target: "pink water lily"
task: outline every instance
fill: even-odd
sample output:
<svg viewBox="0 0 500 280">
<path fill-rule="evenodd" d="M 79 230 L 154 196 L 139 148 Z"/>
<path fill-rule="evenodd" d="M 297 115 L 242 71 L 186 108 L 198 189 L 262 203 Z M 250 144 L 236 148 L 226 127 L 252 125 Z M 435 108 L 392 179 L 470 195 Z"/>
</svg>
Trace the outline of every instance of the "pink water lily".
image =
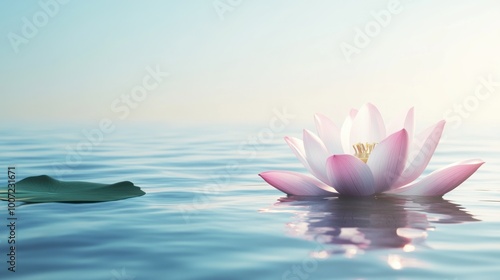
<svg viewBox="0 0 500 280">
<path fill-rule="evenodd" d="M 328 118 L 319 114 L 314 115 L 318 135 L 304 129 L 303 140 L 291 137 L 284 138 L 296 156 L 304 166 L 314 177 L 291 171 L 267 171 L 259 174 L 266 182 L 281 191 L 290 195 L 313 196 L 326 196 L 338 193 L 342 195 L 359 196 L 368 196 L 384 193 L 397 195 L 440 196 L 454 189 L 474 173 L 484 162 L 478 159 L 460 161 L 435 171 L 417 181 L 415 181 L 423 172 L 431 158 L 441 137 L 445 123 L 444 119 L 414 136 L 414 111 L 412 107 L 398 125 L 386 126 L 379 111 L 373 104 L 367 103 L 358 110 L 352 109 L 340 129 Z"/>
</svg>

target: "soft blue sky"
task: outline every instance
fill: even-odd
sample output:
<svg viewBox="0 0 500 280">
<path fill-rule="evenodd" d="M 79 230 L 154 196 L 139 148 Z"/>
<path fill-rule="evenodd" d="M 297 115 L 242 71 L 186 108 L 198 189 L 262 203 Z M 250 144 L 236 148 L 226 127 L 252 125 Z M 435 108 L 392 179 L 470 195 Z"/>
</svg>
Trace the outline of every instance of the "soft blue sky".
<svg viewBox="0 0 500 280">
<path fill-rule="evenodd" d="M 388 1 L 271 1 L 263 0 L 243 1 L 224 14 L 222 20 L 214 7 L 214 3 L 238 3 L 234 0 L 163 1 L 75 0 L 59 5 L 59 11 L 24 44 L 19 45 L 17 54 L 8 39 L 13 33 L 22 36 L 23 16 L 30 21 L 43 10 L 40 4 L 52 1 L 0 1 L 0 51 L 1 91 L 0 118 L 3 122 L 37 120 L 96 121 L 104 117 L 116 118 L 120 115 L 111 110 L 111 103 L 122 95 L 129 95 L 133 87 L 139 85 L 147 74 L 146 67 L 158 68 L 171 74 L 126 116 L 129 121 L 147 120 L 171 122 L 261 122 L 269 119 L 274 108 L 285 107 L 299 119 L 311 122 L 314 112 L 322 112 L 336 120 L 342 120 L 349 109 L 369 101 L 380 107 L 384 116 L 388 118 L 414 105 L 420 120 L 430 122 L 440 118 L 456 104 L 469 103 L 469 111 L 460 116 L 458 112 L 447 113 L 453 122 L 463 121 L 470 124 L 498 123 L 498 110 L 500 103 L 500 86 L 496 86 L 490 95 L 474 103 L 474 90 L 481 84 L 479 78 L 490 75 L 494 81 L 500 81 L 500 1 L 399 1 L 401 12 L 392 15 L 389 24 L 347 61 L 340 47 L 344 42 L 355 47 L 356 28 L 364 29 L 374 18 L 372 13 L 387 9 Z"/>
</svg>

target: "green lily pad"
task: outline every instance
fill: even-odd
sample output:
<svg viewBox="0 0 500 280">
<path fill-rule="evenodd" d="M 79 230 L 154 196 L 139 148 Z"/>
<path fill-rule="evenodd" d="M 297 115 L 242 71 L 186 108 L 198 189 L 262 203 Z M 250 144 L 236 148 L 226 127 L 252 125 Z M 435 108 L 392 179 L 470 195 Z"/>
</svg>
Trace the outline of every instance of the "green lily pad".
<svg viewBox="0 0 500 280">
<path fill-rule="evenodd" d="M 124 199 L 141 196 L 146 193 L 131 182 L 125 181 L 112 184 L 106 184 L 76 181 L 61 181 L 46 175 L 28 177 L 15 183 L 16 185 L 15 197 L 16 201 L 36 203 L 45 202 L 99 202 L 119 200 Z M 8 200 L 9 196 L 7 187 L 0 189 L 0 200 Z"/>
</svg>

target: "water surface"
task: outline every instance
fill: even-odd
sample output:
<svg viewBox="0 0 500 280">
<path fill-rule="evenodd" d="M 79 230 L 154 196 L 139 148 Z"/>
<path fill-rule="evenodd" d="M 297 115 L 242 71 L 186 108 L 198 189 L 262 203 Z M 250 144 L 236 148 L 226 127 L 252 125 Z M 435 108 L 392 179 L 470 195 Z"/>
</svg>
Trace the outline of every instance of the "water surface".
<svg viewBox="0 0 500 280">
<path fill-rule="evenodd" d="M 495 279 L 500 271 L 500 205 L 499 176 L 500 153 L 494 133 L 488 132 L 449 137 L 440 146 L 425 173 L 455 161 L 471 158 L 482 158 L 486 163 L 465 184 L 440 199 L 380 197 L 355 200 L 337 197 L 312 199 L 289 197 L 269 186 L 256 175 L 261 171 L 276 169 L 304 171 L 282 139 L 284 135 L 300 136 L 300 127 L 276 133 L 271 138 L 259 138 L 260 127 L 173 127 L 167 125 L 118 127 L 115 132 L 88 140 L 76 127 L 4 127 L 0 133 L 1 185 L 7 184 L 7 166 L 16 166 L 17 178 L 46 174 L 58 179 L 112 183 L 125 180 L 132 181 L 146 192 L 145 196 L 119 201 L 84 204 L 49 203 L 17 205 L 17 273 L 7 272 L 6 253 L 7 231 L 1 230 L 2 263 L 0 270 L 1 279 L 312 279 Z M 0 202 L 0 218 L 4 224 L 7 220 L 7 202 Z"/>
</svg>

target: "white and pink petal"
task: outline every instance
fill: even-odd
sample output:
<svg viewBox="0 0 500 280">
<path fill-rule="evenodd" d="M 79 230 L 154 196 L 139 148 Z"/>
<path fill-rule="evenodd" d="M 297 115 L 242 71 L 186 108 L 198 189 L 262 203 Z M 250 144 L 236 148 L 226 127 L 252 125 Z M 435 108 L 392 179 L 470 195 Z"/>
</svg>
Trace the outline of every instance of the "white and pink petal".
<svg viewBox="0 0 500 280">
<path fill-rule="evenodd" d="M 308 171 L 311 172 L 311 169 L 307 161 L 304 146 L 304 144 L 302 140 L 294 137 L 290 137 L 286 136 L 284 139 L 291 149 L 295 155 Z"/>
<path fill-rule="evenodd" d="M 376 145 L 369 158 L 367 164 L 373 175 L 375 186 L 375 192 L 380 193 L 389 189 L 400 176 L 404 169 L 407 157 L 408 143 L 408 135 L 406 130 L 403 129 L 389 136 L 380 143 Z"/>
<path fill-rule="evenodd" d="M 472 175 L 484 162 L 475 158 L 474 160 L 468 160 L 455 163 L 433 172 L 417 182 L 412 183 L 397 189 L 392 190 L 386 193 L 400 195 L 425 196 L 442 196 L 458 186 Z"/>
<path fill-rule="evenodd" d="M 336 193 L 334 189 L 327 185 L 315 179 L 305 175 L 299 173 L 288 171 L 267 171 L 259 174 L 265 181 L 277 189 L 285 193 L 290 195 L 307 196 L 328 196 Z"/>
<path fill-rule="evenodd" d="M 391 134 L 400 130 L 403 128 L 407 131 L 408 135 L 409 143 L 410 146 L 414 136 L 415 119 L 414 118 L 414 107 L 412 107 L 399 118 L 397 118 L 387 126 L 387 134 Z"/>
<path fill-rule="evenodd" d="M 349 114 L 346 118 L 341 128 L 340 132 L 342 148 L 345 154 L 350 154 L 353 152 L 352 147 L 350 143 L 350 137 L 352 125 L 352 123 L 358 112 L 356 109 L 351 109 L 350 113 Z"/>
<path fill-rule="evenodd" d="M 343 151 L 340 136 L 340 131 L 338 127 L 331 120 L 325 116 L 321 114 L 317 114 L 313 117 L 315 117 L 315 122 L 319 137 L 322 141 L 327 149 L 329 154 L 336 154 L 343 153 Z"/>
<path fill-rule="evenodd" d="M 385 138 L 386 134 L 386 129 L 385 124 L 381 115 L 378 109 L 374 105 L 370 103 L 365 103 L 360 109 L 352 121 L 352 126 L 350 134 L 349 145 L 357 143 L 363 143 L 367 142 L 372 143 L 377 143 L 381 141 Z"/>
<path fill-rule="evenodd" d="M 327 150 L 320 138 L 310 131 L 305 129 L 303 133 L 304 148 L 307 161 L 311 169 L 311 173 L 317 178 L 324 182 L 324 183 L 328 183 L 328 179 L 326 173 L 325 164 L 326 166 L 326 160 L 329 155 Z"/>
<path fill-rule="evenodd" d="M 354 196 L 367 196 L 372 195 L 375 193 L 373 176 L 368 166 L 361 160 L 351 155 L 343 154 L 345 155 L 334 155 L 328 158 L 327 163 L 327 174 L 330 181 L 330 185 L 334 187 L 340 194 Z"/>
<path fill-rule="evenodd" d="M 408 134 L 409 144 L 409 145 L 412 143 L 414 135 L 415 120 L 414 115 L 414 107 L 413 107 L 411 108 L 410 108 L 406 116 L 405 120 L 404 127 Z"/>
<path fill-rule="evenodd" d="M 408 160 L 405 169 L 398 180 L 392 186 L 393 189 L 407 184 L 413 181 L 419 177 L 425 169 L 433 155 L 441 137 L 445 123 L 444 119 L 436 124 L 428 128 L 419 134 L 414 140 L 408 153 Z"/>
</svg>

